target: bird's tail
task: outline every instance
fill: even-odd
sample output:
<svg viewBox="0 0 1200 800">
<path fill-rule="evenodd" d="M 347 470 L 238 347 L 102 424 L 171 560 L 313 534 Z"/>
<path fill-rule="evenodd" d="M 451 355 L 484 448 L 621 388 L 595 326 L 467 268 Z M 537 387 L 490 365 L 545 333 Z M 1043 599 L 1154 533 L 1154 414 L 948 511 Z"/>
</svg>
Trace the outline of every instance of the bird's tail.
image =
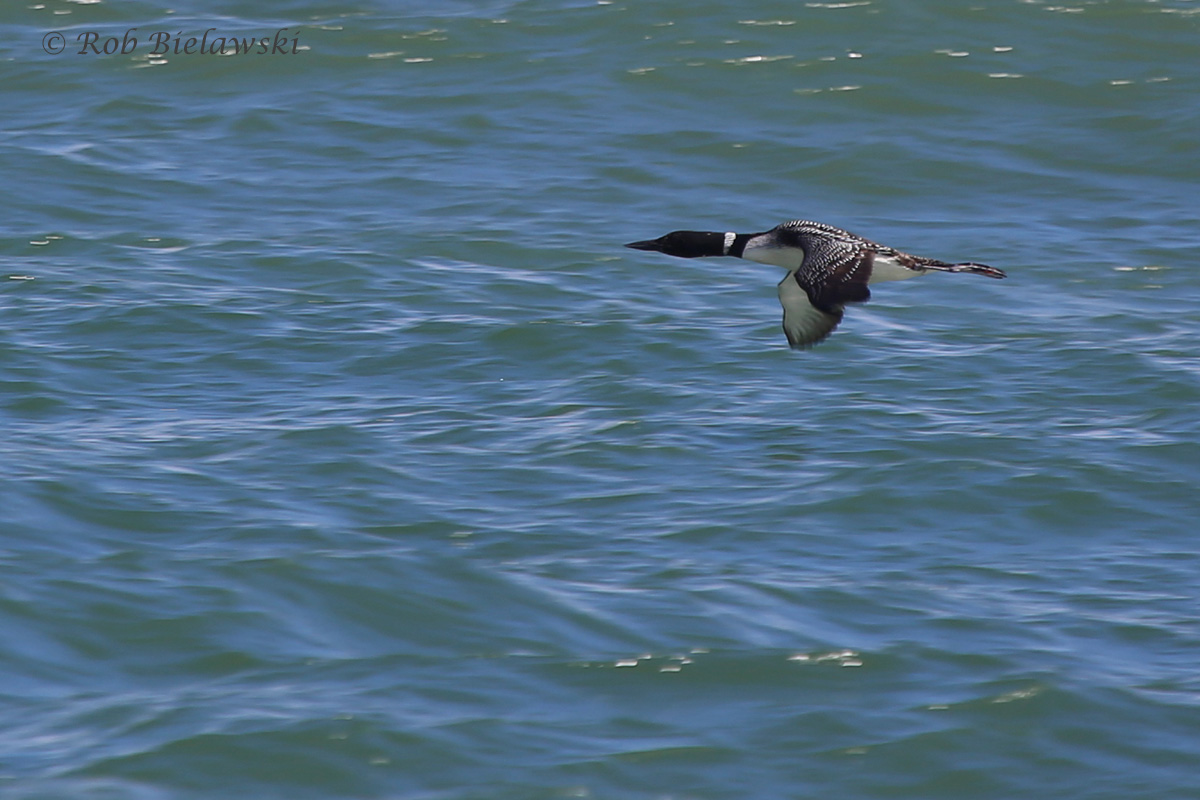
<svg viewBox="0 0 1200 800">
<path fill-rule="evenodd" d="M 966 272 L 984 275 L 988 277 L 1000 279 L 1007 277 L 1004 271 L 987 265 L 971 262 L 965 262 L 953 264 L 937 261 L 921 264 L 922 267 L 939 271 L 954 272 Z"/>
</svg>

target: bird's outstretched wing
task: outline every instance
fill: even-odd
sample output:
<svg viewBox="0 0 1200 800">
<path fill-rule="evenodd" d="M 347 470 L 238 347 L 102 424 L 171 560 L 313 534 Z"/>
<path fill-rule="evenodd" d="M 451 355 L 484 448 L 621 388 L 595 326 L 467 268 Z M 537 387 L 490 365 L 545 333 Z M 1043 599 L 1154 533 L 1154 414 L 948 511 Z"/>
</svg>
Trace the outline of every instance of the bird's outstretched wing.
<svg viewBox="0 0 1200 800">
<path fill-rule="evenodd" d="M 868 285 L 874 264 L 875 250 L 871 243 L 852 236 L 809 235 L 809 231 L 803 228 L 787 231 L 801 239 L 797 243 L 805 253 L 803 263 L 794 274 L 789 274 L 779 285 L 779 297 L 784 309 L 784 331 L 792 348 L 809 347 L 818 343 L 828 336 L 841 321 L 846 303 L 866 302 L 871 297 Z"/>
<path fill-rule="evenodd" d="M 841 321 L 843 314 L 842 305 L 818 308 L 810 300 L 809 293 L 799 283 L 795 274 L 790 273 L 778 284 L 778 294 L 783 310 L 783 328 L 790 346 L 795 349 L 810 347 L 819 343 L 829 336 Z"/>
<path fill-rule="evenodd" d="M 864 243 L 825 238 L 810 243 L 801 267 L 796 274 L 799 285 L 804 288 L 814 306 L 820 309 L 839 307 L 850 302 L 866 302 L 871 296 L 867 286 L 872 274 L 875 257 L 875 250 Z"/>
</svg>

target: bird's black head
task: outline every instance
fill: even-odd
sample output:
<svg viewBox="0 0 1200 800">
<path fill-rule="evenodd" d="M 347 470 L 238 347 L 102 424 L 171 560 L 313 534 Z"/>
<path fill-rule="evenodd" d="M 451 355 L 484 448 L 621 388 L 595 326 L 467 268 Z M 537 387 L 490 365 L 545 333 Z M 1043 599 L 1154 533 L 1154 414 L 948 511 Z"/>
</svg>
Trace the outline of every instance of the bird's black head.
<svg viewBox="0 0 1200 800">
<path fill-rule="evenodd" d="M 721 256 L 727 254 L 727 234 L 718 232 L 674 231 L 656 239 L 629 243 L 624 246 L 634 249 L 661 252 L 675 257 L 690 258 L 712 256 Z"/>
</svg>

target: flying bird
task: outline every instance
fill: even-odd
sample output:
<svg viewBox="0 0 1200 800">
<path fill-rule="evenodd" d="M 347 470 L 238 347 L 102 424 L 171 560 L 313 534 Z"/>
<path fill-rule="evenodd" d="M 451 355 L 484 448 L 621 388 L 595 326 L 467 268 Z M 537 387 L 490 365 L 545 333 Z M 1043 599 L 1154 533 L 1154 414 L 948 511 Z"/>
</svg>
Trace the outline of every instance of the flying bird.
<svg viewBox="0 0 1200 800">
<path fill-rule="evenodd" d="M 867 302 L 871 295 L 868 284 L 908 279 L 930 271 L 974 273 L 994 278 L 1006 278 L 1004 271 L 974 262 L 951 263 L 909 254 L 874 242 L 831 225 L 796 219 L 761 233 L 675 231 L 655 239 L 628 243 L 626 247 L 686 258 L 718 256 L 738 257 L 783 268 L 788 272 L 778 286 L 778 294 L 783 310 L 783 330 L 791 348 L 810 348 L 827 338 L 842 320 L 846 304 Z"/>
</svg>

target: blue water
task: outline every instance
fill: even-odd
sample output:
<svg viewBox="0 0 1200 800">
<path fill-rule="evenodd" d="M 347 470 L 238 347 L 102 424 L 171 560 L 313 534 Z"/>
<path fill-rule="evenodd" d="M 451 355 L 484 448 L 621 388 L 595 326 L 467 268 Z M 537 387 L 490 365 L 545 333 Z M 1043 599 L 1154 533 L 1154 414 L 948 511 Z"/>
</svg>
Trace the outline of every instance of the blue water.
<svg viewBox="0 0 1200 800">
<path fill-rule="evenodd" d="M 757 3 L 495 2 L 72 2 L 1 6 L 0 245 L 0 793 L 5 798 L 922 798 L 1200 798 L 1200 269 L 1200 141 L 1200 5 L 1193 1 Z M 677 260 L 620 246 L 677 229 L 756 232 L 795 217 L 817 219 L 921 255 L 997 265 L 1008 281 L 945 274 L 880 287 L 817 349 L 791 352 L 780 330 L 775 268 L 733 259 Z M 151 54 L 150 35 L 203 36 L 292 38 L 295 54 Z M 78 54 L 79 35 L 140 40 L 127 54 Z M 65 52 L 42 50 L 57 30 Z"/>
</svg>

